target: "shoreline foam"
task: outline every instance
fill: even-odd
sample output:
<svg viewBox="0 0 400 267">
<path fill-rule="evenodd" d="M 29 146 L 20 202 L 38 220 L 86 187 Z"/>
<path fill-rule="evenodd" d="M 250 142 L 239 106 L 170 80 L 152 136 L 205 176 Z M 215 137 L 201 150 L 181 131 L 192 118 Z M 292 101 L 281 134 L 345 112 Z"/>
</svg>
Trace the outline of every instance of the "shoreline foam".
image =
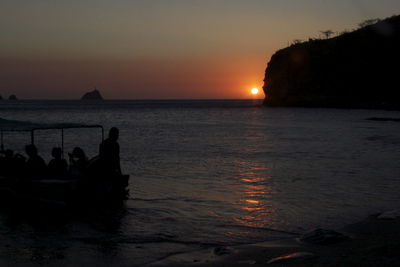
<svg viewBox="0 0 400 267">
<path fill-rule="evenodd" d="M 347 225 L 339 231 L 351 238 L 332 244 L 314 244 L 300 243 L 293 239 L 288 239 L 228 247 L 210 248 L 191 252 L 172 255 L 166 258 L 147 265 L 145 266 L 264 266 L 268 265 L 275 266 L 376 266 L 398 266 L 400 262 L 400 217 L 387 219 L 379 218 L 381 214 L 373 215 L 358 223 Z M 270 261 L 275 258 L 289 255 L 295 253 L 297 253 L 284 260 Z"/>
</svg>

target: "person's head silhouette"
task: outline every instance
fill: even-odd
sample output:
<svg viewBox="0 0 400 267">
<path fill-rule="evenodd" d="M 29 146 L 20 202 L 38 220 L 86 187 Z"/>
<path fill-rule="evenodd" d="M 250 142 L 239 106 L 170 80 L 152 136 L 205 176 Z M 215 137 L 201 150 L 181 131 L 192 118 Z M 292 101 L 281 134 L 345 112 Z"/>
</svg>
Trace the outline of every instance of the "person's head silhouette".
<svg viewBox="0 0 400 267">
<path fill-rule="evenodd" d="M 112 141 L 117 141 L 119 137 L 119 132 L 118 128 L 114 127 L 112 127 L 109 131 L 109 139 L 114 140 Z"/>
<path fill-rule="evenodd" d="M 28 145 L 26 145 L 25 148 L 26 154 L 30 157 L 37 156 L 38 152 L 36 146 L 32 144 Z"/>
<path fill-rule="evenodd" d="M 5 150 L 4 154 L 6 158 L 12 158 L 14 156 L 14 152 L 12 150 L 8 149 L 6 150 Z"/>
<path fill-rule="evenodd" d="M 58 147 L 54 147 L 52 150 L 52 156 L 56 159 L 61 159 L 62 155 L 62 149 Z"/>
<path fill-rule="evenodd" d="M 72 156 L 78 159 L 85 159 L 86 157 L 84 152 L 82 148 L 78 147 L 75 147 L 72 152 Z"/>
</svg>

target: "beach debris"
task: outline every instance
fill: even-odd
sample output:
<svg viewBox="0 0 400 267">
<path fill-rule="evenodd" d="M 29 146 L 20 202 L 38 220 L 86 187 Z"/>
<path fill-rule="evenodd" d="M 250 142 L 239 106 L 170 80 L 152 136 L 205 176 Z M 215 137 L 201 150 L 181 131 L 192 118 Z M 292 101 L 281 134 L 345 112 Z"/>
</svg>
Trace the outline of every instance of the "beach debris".
<svg viewBox="0 0 400 267">
<path fill-rule="evenodd" d="M 293 253 L 277 257 L 274 258 L 268 261 L 267 264 L 280 263 L 284 261 L 303 259 L 309 259 L 314 258 L 317 256 L 313 253 L 309 252 L 297 252 Z"/>
<path fill-rule="evenodd" d="M 246 265 L 253 265 L 257 264 L 257 261 L 253 260 L 242 260 L 244 261 L 240 261 L 236 262 L 239 264 Z"/>
<path fill-rule="evenodd" d="M 304 234 L 299 238 L 296 240 L 302 243 L 319 244 L 323 245 L 326 244 L 330 244 L 340 242 L 348 239 L 349 237 L 341 233 L 332 230 L 319 228 L 314 230 L 313 230 Z"/>
<path fill-rule="evenodd" d="M 215 247 L 213 250 L 213 254 L 217 255 L 218 256 L 229 254 L 233 253 L 232 252 L 232 250 L 226 247 L 220 246 L 219 247 Z"/>
<path fill-rule="evenodd" d="M 384 212 L 380 214 L 377 218 L 380 219 L 395 219 L 400 217 L 400 209 L 398 210 L 393 210 Z"/>
</svg>

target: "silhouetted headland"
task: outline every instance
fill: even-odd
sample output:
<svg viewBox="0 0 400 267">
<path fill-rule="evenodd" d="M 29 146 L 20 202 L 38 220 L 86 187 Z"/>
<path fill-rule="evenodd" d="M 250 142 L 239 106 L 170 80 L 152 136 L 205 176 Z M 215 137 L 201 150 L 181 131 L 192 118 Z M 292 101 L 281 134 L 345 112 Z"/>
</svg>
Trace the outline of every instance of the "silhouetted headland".
<svg viewBox="0 0 400 267">
<path fill-rule="evenodd" d="M 394 16 L 380 21 L 372 20 L 365 26 L 351 32 L 343 33 L 333 38 L 321 39 L 310 39 L 304 42 L 296 41 L 290 46 L 276 52 L 271 58 L 266 69 L 263 89 L 266 96 L 264 104 L 268 106 L 334 107 L 341 108 L 377 108 L 400 109 L 400 96 L 398 72 L 397 67 L 400 61 L 400 16 Z M 334 32 L 329 31 L 328 37 Z"/>
<path fill-rule="evenodd" d="M 103 98 L 100 92 L 96 89 L 93 89 L 95 90 L 86 93 L 82 96 L 81 100 L 103 100 Z"/>
</svg>

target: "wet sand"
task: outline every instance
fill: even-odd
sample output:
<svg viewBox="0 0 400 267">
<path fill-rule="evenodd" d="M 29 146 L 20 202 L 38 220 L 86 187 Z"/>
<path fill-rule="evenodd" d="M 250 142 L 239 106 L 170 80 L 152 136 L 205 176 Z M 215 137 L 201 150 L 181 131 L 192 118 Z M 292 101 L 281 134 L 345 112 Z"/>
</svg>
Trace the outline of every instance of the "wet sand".
<svg viewBox="0 0 400 267">
<path fill-rule="evenodd" d="M 295 238 L 229 247 L 210 247 L 189 252 L 174 254 L 150 263 L 135 265 L 134 263 L 140 255 L 127 251 L 124 257 L 120 258 L 110 255 L 110 257 L 101 257 L 97 254 L 87 254 L 91 249 L 82 249 L 76 248 L 66 254 L 62 251 L 52 250 L 47 253 L 43 249 L 37 248 L 37 254 L 35 248 L 27 249 L 15 248 L 6 244 L 0 244 L 0 266 L 107 266 L 381 266 L 400 266 L 400 211 L 392 213 L 387 213 L 391 218 L 380 218 L 376 215 L 371 216 L 364 221 L 346 226 L 338 231 L 349 237 L 344 240 L 328 244 L 317 244 L 301 243 Z M 301 257 L 268 263 L 272 259 L 299 252 Z"/>
<path fill-rule="evenodd" d="M 378 217 L 378 215 L 373 215 L 361 222 L 355 224 L 349 225 L 338 231 L 348 236 L 348 239 L 336 243 L 323 245 L 321 244 L 311 244 L 301 243 L 293 239 L 229 247 L 211 248 L 188 253 L 176 254 L 146 266 L 400 266 L 400 217 L 383 219 Z M 306 256 L 301 258 L 278 261 L 268 264 L 268 262 L 274 258 L 298 252 L 307 252 L 300 255 Z"/>
</svg>

